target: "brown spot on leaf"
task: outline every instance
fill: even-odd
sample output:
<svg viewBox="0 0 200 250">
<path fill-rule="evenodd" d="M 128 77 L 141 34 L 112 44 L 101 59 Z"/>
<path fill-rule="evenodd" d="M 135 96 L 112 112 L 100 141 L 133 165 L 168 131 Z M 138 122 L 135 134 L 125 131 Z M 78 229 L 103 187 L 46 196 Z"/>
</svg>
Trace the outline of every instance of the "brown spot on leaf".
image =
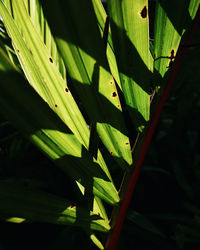
<svg viewBox="0 0 200 250">
<path fill-rule="evenodd" d="M 56 103 L 55 105 L 56 109 L 58 106 Z"/>
<path fill-rule="evenodd" d="M 116 92 L 113 92 L 112 95 L 112 97 L 116 97 L 117 96 Z"/>
<path fill-rule="evenodd" d="M 129 142 L 124 143 L 127 145 L 129 145 Z"/>
<path fill-rule="evenodd" d="M 142 18 L 146 18 L 147 16 L 147 7 L 145 5 L 144 7 L 140 13 Z"/>
<path fill-rule="evenodd" d="M 30 54 L 33 55 L 32 51 L 29 49 Z"/>
<path fill-rule="evenodd" d="M 170 61 L 169 62 L 168 68 L 169 68 L 173 65 L 175 57 L 175 52 L 173 48 L 171 51 L 171 53 L 169 57 Z"/>
<path fill-rule="evenodd" d="M 53 60 L 50 56 L 49 60 L 52 64 L 53 62 Z"/>
<path fill-rule="evenodd" d="M 171 52 L 170 58 L 172 61 L 175 57 L 175 52 L 173 48 Z"/>
<path fill-rule="evenodd" d="M 113 155 L 113 152 L 110 152 L 111 155 Z"/>
<path fill-rule="evenodd" d="M 69 92 L 69 89 L 67 88 L 64 90 L 67 92 Z"/>
<path fill-rule="evenodd" d="M 19 49 L 15 50 L 19 53 Z"/>
<path fill-rule="evenodd" d="M 71 208 L 75 207 L 75 205 L 70 205 L 70 209 Z"/>
</svg>

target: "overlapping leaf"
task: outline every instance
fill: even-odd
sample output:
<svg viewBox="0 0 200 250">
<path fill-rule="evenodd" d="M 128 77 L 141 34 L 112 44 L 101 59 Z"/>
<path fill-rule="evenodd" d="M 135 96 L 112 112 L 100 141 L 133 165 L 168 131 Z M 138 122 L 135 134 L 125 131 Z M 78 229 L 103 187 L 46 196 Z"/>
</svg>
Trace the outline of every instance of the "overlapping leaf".
<svg viewBox="0 0 200 250">
<path fill-rule="evenodd" d="M 61 56 L 60 56 L 54 39 L 52 35 L 48 24 L 44 16 L 43 11 L 39 2 L 39 0 L 24 0 L 24 2 L 28 2 L 29 15 L 30 15 L 32 23 L 34 24 L 35 28 L 39 33 L 41 38 L 43 38 L 43 41 L 47 47 L 50 53 L 55 64 L 58 68 L 64 79 L 66 79 L 66 72 L 65 68 L 64 63 Z"/>
<path fill-rule="evenodd" d="M 58 165 L 71 176 L 71 178 L 81 182 L 87 189 L 100 197 L 110 203 L 114 203 L 118 201 L 118 195 L 112 183 L 109 179 L 107 175 L 103 172 L 98 164 L 93 162 L 87 152 L 65 125 L 61 122 L 43 101 L 33 92 L 31 88 L 24 84 L 28 84 L 19 76 L 10 72 L 1 74 L 1 88 L 0 101 L 3 113 L 19 128 L 21 128 L 22 132 L 28 135 L 33 142 Z"/>
<path fill-rule="evenodd" d="M 0 0 L 0 11 L 15 50 L 25 74 L 31 86 L 26 81 L 9 58 L 10 53 L 4 45 L 0 43 L 0 101 L 2 112 L 45 153 L 77 183 L 84 196 L 88 191 L 101 198 L 94 197 L 93 212 L 88 212 L 81 208 L 71 207 L 68 202 L 56 197 L 42 193 L 16 187 L 13 191 L 9 185 L 0 182 L 0 214 L 6 217 L 10 215 L 29 219 L 63 224 L 72 223 L 83 226 L 88 223 L 91 229 L 107 232 L 110 228 L 102 199 L 111 204 L 119 203 L 119 197 L 98 147 L 98 143 L 93 143 L 93 134 L 89 132 L 88 123 L 93 130 L 97 130 L 99 136 L 109 151 L 118 161 L 121 166 L 132 165 L 132 158 L 128 136 L 123 119 L 120 101 L 114 79 L 116 80 L 124 95 L 129 111 L 137 129 L 141 132 L 149 118 L 150 100 L 149 95 L 152 66 L 152 57 L 149 50 L 148 9 L 148 0 L 142 0 L 132 1 L 108 0 L 109 19 L 111 26 L 112 38 L 110 33 L 108 19 L 100 0 L 71 1 L 67 0 L 50 1 L 38 0 Z M 156 10 L 154 53 L 155 60 L 154 65 L 155 84 L 161 88 L 162 80 L 174 60 L 181 38 L 184 32 L 191 23 L 199 6 L 200 0 L 166 1 L 158 0 Z M 68 86 L 66 79 L 65 65 L 70 75 L 73 84 Z M 88 115 L 87 124 L 80 111 L 77 102 Z M 103 246 L 93 234 L 91 235 L 100 247 Z M 95 157 L 89 153 L 95 147 L 96 152 Z M 50 27 L 55 35 L 55 40 L 51 33 Z"/>
<path fill-rule="evenodd" d="M 117 61 L 123 93 L 131 115 L 136 127 L 141 131 L 149 119 L 150 101 L 149 95 L 150 87 L 150 60 L 149 43 L 148 10 L 148 1 L 144 0 L 133 1 L 129 0 L 125 1 L 115 0 L 110 0 L 108 3 L 108 11 L 110 20 L 112 37 L 115 54 Z"/>
<path fill-rule="evenodd" d="M 43 11 L 40 4 L 39 5 L 39 0 L 23 0 L 32 22 L 40 36 L 43 41 L 48 49 L 49 53 L 51 56 L 55 64 L 58 68 L 64 79 L 66 79 L 66 72 L 64 64 L 61 56 L 59 55 L 56 44 L 50 30 L 47 22 L 44 17 L 43 12 Z M 12 2 L 9 0 L 5 0 L 4 2 L 10 14 L 13 16 L 12 6 Z"/>
<path fill-rule="evenodd" d="M 118 69 L 113 46 L 112 39 L 110 31 L 109 23 L 109 19 L 102 4 L 101 0 L 92 0 L 93 6 L 94 6 L 94 10 L 96 15 L 101 34 L 103 38 L 104 34 L 106 35 L 107 35 L 107 40 L 105 41 L 104 42 L 106 46 L 107 51 L 106 51 L 109 64 L 111 72 L 115 80 L 120 88 L 121 88 L 121 83 L 120 81 Z M 108 34 L 106 34 L 105 33 L 107 30 L 108 28 Z"/>
<path fill-rule="evenodd" d="M 45 19 L 43 11 L 40 4 L 39 0 L 24 0 L 25 5 L 27 10 L 28 10 L 32 22 L 35 27 L 35 28 L 39 33 L 41 38 L 47 47 L 51 55 L 53 60 L 58 68 L 64 79 L 66 79 L 66 72 L 63 60 L 58 51 L 57 48 L 54 38 L 51 33 L 51 31 L 48 24 L 46 19 Z M 97 213 L 99 213 L 104 216 L 102 217 L 106 220 L 107 216 L 103 205 L 99 198 L 95 197 L 94 200 L 94 205 L 93 210 Z M 100 153 L 98 152 L 99 155 L 98 160 L 99 158 L 102 162 L 103 165 L 104 163 Z"/>
<path fill-rule="evenodd" d="M 97 130 L 99 136 L 109 151 L 119 162 L 123 166 L 125 165 L 122 160 L 123 158 L 129 165 L 132 164 L 132 159 L 129 140 L 127 136 L 127 132 L 124 123 L 119 99 L 115 83 L 112 76 L 109 72 L 109 66 L 106 57 L 106 53 L 97 23 L 92 4 L 89 0 L 80 1 L 78 5 L 75 1 L 47 1 L 41 1 L 51 28 L 54 34 L 59 50 L 63 57 L 64 62 L 72 80 L 74 89 L 81 101 L 93 127 Z"/>
<path fill-rule="evenodd" d="M 86 150 L 67 127 L 58 119 L 55 114 L 43 100 L 39 98 L 33 90 L 21 76 L 6 72 L 1 74 L 1 106 L 2 104 L 4 114 L 10 118 L 16 126 L 22 129 L 24 133 L 28 134 L 35 143 L 52 159 L 59 165 L 66 170 L 71 177 L 76 180 L 81 182 L 87 189 L 90 182 L 90 191 L 93 192 L 102 198 L 106 198 L 108 202 L 114 203 L 119 201 L 117 193 L 112 182 L 108 171 L 101 155 L 99 151 L 97 158 L 101 165 L 101 169 L 98 164 L 98 163 L 91 158 Z M 1 65 L 6 66 L 5 61 L 10 61 L 3 52 L 2 55 Z M 22 45 L 22 47 L 28 54 L 24 56 L 27 61 L 32 57 L 29 52 L 26 51 L 26 47 Z M 23 42 L 19 37 L 13 37 L 19 44 Z M 8 70 L 13 67 L 10 66 L 6 68 Z M 30 64 L 29 70 L 32 69 Z M 103 192 L 107 189 L 106 194 Z M 114 201 L 112 198 L 113 195 Z"/>
<path fill-rule="evenodd" d="M 157 90 L 161 87 L 162 83 L 162 79 L 171 66 L 172 66 L 175 59 L 180 42 L 182 36 L 186 28 L 190 27 L 191 23 L 195 16 L 200 3 L 200 0 L 193 0 L 189 1 L 185 0 L 179 0 L 175 1 L 171 0 L 170 1 L 158 0 L 157 3 L 155 17 L 156 17 L 155 21 L 154 48 L 154 61 L 155 59 L 154 65 L 155 83 Z"/>
<path fill-rule="evenodd" d="M 0 181 L 0 213 L 1 219 L 3 218 L 8 221 L 15 222 L 23 222 L 27 220 L 29 221 L 44 222 L 65 225 L 71 225 L 80 226 L 84 228 L 89 224 L 91 229 L 106 232 L 110 230 L 110 225 L 104 221 L 100 216 L 94 214 L 79 206 L 73 206 L 71 202 L 67 200 L 57 196 L 35 189 L 25 187 L 21 184 L 10 181 Z"/>
<path fill-rule="evenodd" d="M 61 76 L 53 62 L 51 56 L 39 36 L 30 20 L 23 1 L 13 1 L 12 7 L 15 18 L 17 21 L 18 28 L 11 17 L 1 2 L 1 12 L 7 31 L 12 39 L 12 43 L 16 51 L 24 71 L 29 82 L 49 105 L 61 118 L 69 127 L 82 144 L 88 147 L 89 141 L 89 131 L 86 123 L 72 96 L 70 91 L 67 87 L 66 83 Z M 26 44 L 19 33 L 18 29 L 23 30 L 23 35 L 26 41 Z"/>
</svg>

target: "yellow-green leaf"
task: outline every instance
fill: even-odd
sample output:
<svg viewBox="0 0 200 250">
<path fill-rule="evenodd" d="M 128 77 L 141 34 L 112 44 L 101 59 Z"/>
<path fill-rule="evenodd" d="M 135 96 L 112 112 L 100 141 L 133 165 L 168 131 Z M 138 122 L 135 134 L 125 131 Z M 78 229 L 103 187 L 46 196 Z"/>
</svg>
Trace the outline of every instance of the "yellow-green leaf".
<svg viewBox="0 0 200 250">
<path fill-rule="evenodd" d="M 82 207 L 78 206 L 73 206 L 73 203 L 67 200 L 57 196 L 39 190 L 24 186 L 16 182 L 8 181 L 0 181 L 0 213 L 1 221 L 3 217 L 7 221 L 20 223 L 25 221 L 54 223 L 64 225 L 72 225 L 81 227 L 86 228 L 89 226 L 92 230 L 96 230 L 106 232 L 110 230 L 109 224 L 99 216 L 89 211 Z"/>
<path fill-rule="evenodd" d="M 166 82 L 162 80 L 165 76 L 171 66 L 172 66 L 176 56 L 181 39 L 186 29 L 191 26 L 192 21 L 194 18 L 200 2 L 199 0 L 175 0 L 177 1 L 170 0 L 168 1 L 161 0 L 157 1 L 156 10 L 155 17 L 156 15 L 154 33 L 154 76 L 154 83 L 158 91 L 162 85 Z"/>
<path fill-rule="evenodd" d="M 72 87 L 75 93 L 80 99 L 85 111 L 88 115 L 93 127 L 96 128 L 100 138 L 109 151 L 123 167 L 127 165 L 124 163 L 132 164 L 132 160 L 130 144 L 122 113 L 121 106 L 114 80 L 110 72 L 105 50 L 96 19 L 92 4 L 89 0 L 79 2 L 78 6 L 74 1 L 47 1 L 49 2 L 42 1 L 49 25 L 52 30 L 60 52 L 62 55 L 68 72 L 72 80 Z"/>
<path fill-rule="evenodd" d="M 148 0 L 140 0 L 136 1 L 128 0 L 124 1 L 118 0 L 108 0 L 108 10 L 113 44 L 118 66 L 122 89 L 131 117 L 137 129 L 142 130 L 149 119 L 150 109 L 150 99 L 149 95 L 150 87 L 150 53 L 149 49 L 148 4 Z"/>
</svg>

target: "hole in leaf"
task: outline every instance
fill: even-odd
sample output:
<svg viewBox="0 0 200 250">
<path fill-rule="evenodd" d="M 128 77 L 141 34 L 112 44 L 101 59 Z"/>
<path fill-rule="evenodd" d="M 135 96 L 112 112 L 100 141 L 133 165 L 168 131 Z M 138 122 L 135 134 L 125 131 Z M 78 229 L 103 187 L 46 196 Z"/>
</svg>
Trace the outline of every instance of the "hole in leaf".
<svg viewBox="0 0 200 250">
<path fill-rule="evenodd" d="M 50 57 L 49 59 L 51 63 L 53 63 L 53 59 Z"/>
<path fill-rule="evenodd" d="M 147 7 L 145 6 L 140 13 L 142 18 L 146 18 L 147 16 Z"/>
<path fill-rule="evenodd" d="M 112 97 L 116 97 L 117 96 L 116 92 L 113 92 L 112 95 Z"/>
<path fill-rule="evenodd" d="M 67 92 L 70 90 L 67 88 L 64 90 Z"/>
<path fill-rule="evenodd" d="M 55 105 L 56 109 L 58 106 L 56 103 Z"/>
</svg>

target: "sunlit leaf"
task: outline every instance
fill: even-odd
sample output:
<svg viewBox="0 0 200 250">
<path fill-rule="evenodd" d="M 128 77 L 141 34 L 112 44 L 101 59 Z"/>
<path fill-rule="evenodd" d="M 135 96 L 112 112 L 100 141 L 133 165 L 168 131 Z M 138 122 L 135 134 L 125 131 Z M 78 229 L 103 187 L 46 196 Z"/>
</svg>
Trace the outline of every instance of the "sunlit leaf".
<svg viewBox="0 0 200 250">
<path fill-rule="evenodd" d="M 71 225 L 85 227 L 89 225 L 91 229 L 106 232 L 110 230 L 110 226 L 99 216 L 94 214 L 79 206 L 75 206 L 69 201 L 63 198 L 41 191 L 34 189 L 28 188 L 24 186 L 14 182 L 5 181 L 1 181 L 0 184 L 0 213 L 1 219 L 3 218 L 7 221 L 18 223 L 22 223 L 26 221 L 45 222 L 64 225 Z"/>
<path fill-rule="evenodd" d="M 179 0 L 175 1 L 171 0 L 170 1 L 158 0 L 157 3 L 155 16 L 154 41 L 154 61 L 155 59 L 154 68 L 154 73 L 155 77 L 154 79 L 154 83 L 158 91 L 162 84 L 162 79 L 170 68 L 172 67 L 175 59 L 180 42 L 181 38 L 185 31 L 185 29 L 191 26 L 192 21 L 194 18 L 200 2 L 199 0 L 193 0 L 189 1 L 185 0 Z"/>
<path fill-rule="evenodd" d="M 88 115 L 93 127 L 96 128 L 100 138 L 110 152 L 122 166 L 126 166 L 125 161 L 130 165 L 132 164 L 132 159 L 130 145 L 122 113 L 120 101 L 113 77 L 109 72 L 109 65 L 107 60 L 103 41 L 100 34 L 92 4 L 89 0 L 81 1 L 77 6 L 76 2 L 66 1 L 60 1 L 55 2 L 55 1 L 42 2 L 47 19 L 51 28 L 58 46 L 59 50 L 63 57 L 64 62 L 72 80 L 72 87 L 75 93 L 80 99 L 85 111 Z"/>
<path fill-rule="evenodd" d="M 148 4 L 146 0 L 142 0 L 135 2 L 131 1 L 125 1 L 115 0 L 113 1 L 108 1 L 108 9 L 110 20 L 114 49 L 117 60 L 118 68 L 120 76 L 121 84 L 124 95 L 129 111 L 137 129 L 142 130 L 149 119 L 150 105 L 150 99 L 149 95 L 150 87 L 150 53 L 149 48 L 148 13 Z"/>
</svg>

